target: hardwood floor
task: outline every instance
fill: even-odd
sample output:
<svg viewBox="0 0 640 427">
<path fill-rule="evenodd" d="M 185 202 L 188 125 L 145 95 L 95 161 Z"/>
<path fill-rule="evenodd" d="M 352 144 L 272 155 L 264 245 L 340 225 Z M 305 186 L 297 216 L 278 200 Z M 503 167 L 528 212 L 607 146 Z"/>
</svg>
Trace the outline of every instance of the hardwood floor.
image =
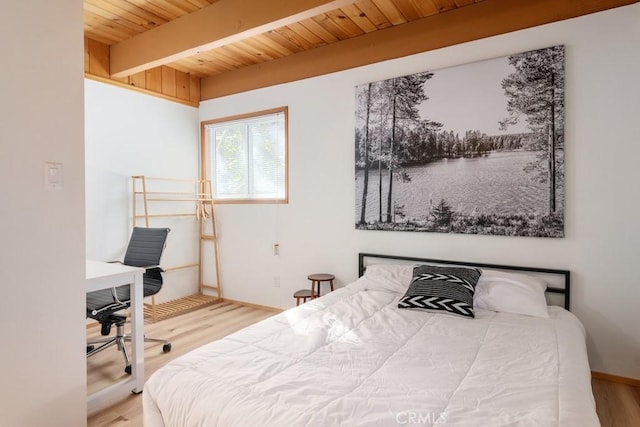
<svg viewBox="0 0 640 427">
<path fill-rule="evenodd" d="M 162 344 L 150 343 L 145 344 L 145 377 L 147 378 L 163 365 L 197 347 L 230 334 L 240 329 L 276 314 L 272 311 L 225 302 L 153 324 L 145 325 L 145 332 L 148 337 L 169 339 L 173 346 L 169 353 L 162 353 Z M 87 384 L 88 392 L 92 393 L 124 378 L 124 362 L 121 353 L 112 347 L 87 359 Z M 132 394 L 115 405 L 88 417 L 88 427 L 116 426 L 137 427 L 142 426 L 142 394 Z M 88 330 L 87 339 L 100 338 L 100 329 L 96 327 Z"/>
<path fill-rule="evenodd" d="M 640 426 L 640 388 L 624 384 L 610 382 L 600 379 L 592 379 L 592 386 L 593 392 L 596 402 L 597 411 L 602 427 L 635 427 Z"/>
<path fill-rule="evenodd" d="M 169 361 L 197 347 L 225 336 L 244 327 L 274 315 L 274 312 L 232 303 L 220 303 L 184 315 L 145 326 L 145 331 L 148 336 L 169 339 L 173 345 L 170 353 L 162 353 L 161 344 L 145 344 L 145 374 L 146 378 Z M 602 427 L 633 427 L 640 426 L 640 388 L 593 378 L 592 385 L 598 414 Z M 87 359 L 87 385 L 89 392 L 101 389 L 124 376 L 124 365 L 121 354 L 114 347 Z M 132 394 L 113 406 L 88 418 L 88 427 L 116 426 L 121 427 L 142 427 L 142 396 Z M 99 337 L 99 328 L 93 328 L 87 332 L 88 338 Z"/>
</svg>

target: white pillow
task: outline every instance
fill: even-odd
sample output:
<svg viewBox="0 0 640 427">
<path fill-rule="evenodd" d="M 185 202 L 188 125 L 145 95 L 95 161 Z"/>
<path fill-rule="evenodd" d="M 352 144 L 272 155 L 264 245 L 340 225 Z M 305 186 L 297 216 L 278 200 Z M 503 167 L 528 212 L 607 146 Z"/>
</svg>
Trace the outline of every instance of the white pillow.
<svg viewBox="0 0 640 427">
<path fill-rule="evenodd" d="M 406 291 L 411 281 L 414 267 L 412 264 L 373 264 L 367 265 L 363 279 L 365 279 L 365 289 L 387 291 L 404 294 Z"/>
<path fill-rule="evenodd" d="M 547 305 L 545 295 L 547 284 L 543 279 L 529 275 L 492 270 L 483 269 L 474 294 L 474 309 L 481 309 L 499 312 L 513 313 L 548 318 Z"/>
</svg>

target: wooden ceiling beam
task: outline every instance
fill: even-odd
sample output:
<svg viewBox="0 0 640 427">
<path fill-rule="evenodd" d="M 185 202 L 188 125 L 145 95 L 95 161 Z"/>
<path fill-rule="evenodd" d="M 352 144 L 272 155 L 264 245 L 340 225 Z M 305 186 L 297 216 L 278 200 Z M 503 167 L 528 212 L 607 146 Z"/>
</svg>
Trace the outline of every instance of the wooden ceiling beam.
<svg viewBox="0 0 640 427">
<path fill-rule="evenodd" d="M 201 80 L 201 100 L 211 99 L 246 91 L 294 81 L 406 56 L 479 39 L 576 17 L 638 2 L 640 0 L 530 0 L 524 1 L 502 0 L 486 0 L 469 6 L 430 16 L 414 21 L 298 53 L 274 60 L 230 71 Z"/>
<path fill-rule="evenodd" d="M 353 0 L 244 0 L 240 2 L 236 0 L 220 0 L 207 7 L 174 20 L 111 46 L 110 50 L 111 62 L 111 74 L 116 77 L 121 77 L 160 65 L 166 64 L 192 55 L 264 33 L 277 28 L 315 16 L 351 3 Z"/>
</svg>

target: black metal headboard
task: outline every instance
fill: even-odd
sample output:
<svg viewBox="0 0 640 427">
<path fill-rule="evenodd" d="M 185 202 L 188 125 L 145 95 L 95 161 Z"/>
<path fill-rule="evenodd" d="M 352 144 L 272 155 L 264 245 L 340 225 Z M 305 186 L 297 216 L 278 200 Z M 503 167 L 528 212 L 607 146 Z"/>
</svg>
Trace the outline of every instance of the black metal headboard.
<svg viewBox="0 0 640 427">
<path fill-rule="evenodd" d="M 525 272 L 541 273 L 562 276 L 564 283 L 564 287 L 550 286 L 547 287 L 547 292 L 564 296 L 564 308 L 570 311 L 570 270 L 565 270 L 530 267 L 514 266 L 491 264 L 445 260 L 412 257 L 389 255 L 366 253 L 359 253 L 359 259 L 358 263 L 359 267 L 359 277 L 363 275 L 366 267 L 365 258 L 371 258 L 393 260 L 432 264 L 455 265 L 481 268 L 487 268 L 499 270 L 507 270 Z"/>
</svg>

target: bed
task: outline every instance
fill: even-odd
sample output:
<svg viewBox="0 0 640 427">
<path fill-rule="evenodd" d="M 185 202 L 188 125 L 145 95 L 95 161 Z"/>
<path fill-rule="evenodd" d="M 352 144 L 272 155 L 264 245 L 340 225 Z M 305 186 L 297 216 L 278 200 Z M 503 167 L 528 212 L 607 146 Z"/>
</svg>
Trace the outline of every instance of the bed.
<svg viewBox="0 0 640 427">
<path fill-rule="evenodd" d="M 598 426 L 585 345 L 585 331 L 576 317 L 570 313 L 570 284 L 568 271 L 421 259 L 371 254 L 359 254 L 360 279 L 320 298 L 288 310 L 182 356 L 155 372 L 145 385 L 143 396 L 144 426 L 374 426 L 415 425 L 478 426 Z M 428 304 L 434 297 L 413 295 L 426 289 L 424 280 L 439 280 L 438 285 L 470 280 L 477 274 L 470 270 L 479 271 L 471 316 L 442 310 L 400 306 L 404 304 Z M 458 309 L 470 311 L 468 306 L 448 301 L 454 294 L 447 294 L 444 306 L 458 305 Z M 545 294 L 553 301 L 549 306 Z"/>
</svg>

